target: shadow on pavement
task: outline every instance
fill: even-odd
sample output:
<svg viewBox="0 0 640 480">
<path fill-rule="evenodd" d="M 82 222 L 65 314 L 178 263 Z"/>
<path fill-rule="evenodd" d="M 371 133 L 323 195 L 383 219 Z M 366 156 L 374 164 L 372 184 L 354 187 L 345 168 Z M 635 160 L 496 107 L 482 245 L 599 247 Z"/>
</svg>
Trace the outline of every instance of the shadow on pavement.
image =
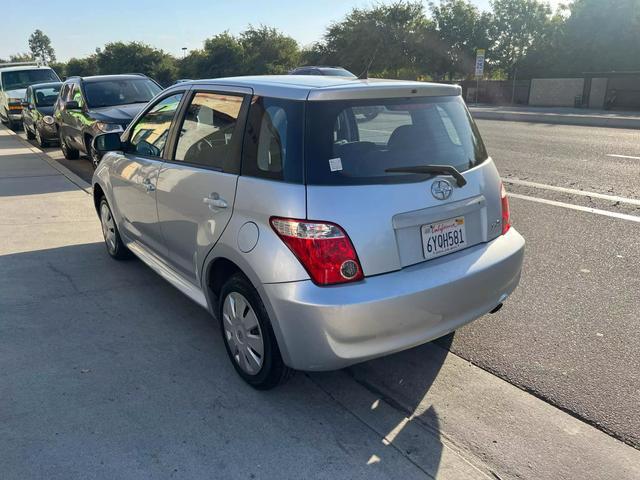
<svg viewBox="0 0 640 480">
<path fill-rule="evenodd" d="M 138 261 L 116 262 L 108 257 L 101 242 L 0 256 L 0 466 L 4 478 L 290 478 L 423 478 L 424 473 L 395 449 L 380 449 L 380 438 L 301 374 L 284 387 L 270 392 L 256 392 L 237 376 L 227 357 L 219 330 L 210 315 Z"/>
</svg>

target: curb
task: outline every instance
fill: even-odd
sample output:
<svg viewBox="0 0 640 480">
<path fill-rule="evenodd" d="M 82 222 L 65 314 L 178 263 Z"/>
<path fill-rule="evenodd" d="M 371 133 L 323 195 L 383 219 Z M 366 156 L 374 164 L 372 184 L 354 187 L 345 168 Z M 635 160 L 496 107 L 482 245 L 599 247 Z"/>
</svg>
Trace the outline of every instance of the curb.
<svg viewBox="0 0 640 480">
<path fill-rule="evenodd" d="M 603 117 L 583 115 L 568 115 L 548 113 L 510 112 L 488 111 L 480 111 L 471 107 L 470 110 L 474 119 L 492 120 L 522 122 L 555 124 L 611 128 L 640 129 L 640 118 L 610 117 Z"/>
<path fill-rule="evenodd" d="M 8 131 L 12 135 L 33 153 L 38 156 L 79 188 L 89 195 L 93 194 L 92 185 L 88 183 L 66 167 L 58 162 L 47 154 L 47 153 L 36 147 L 21 137 L 18 133 L 2 124 L 0 129 Z"/>
</svg>

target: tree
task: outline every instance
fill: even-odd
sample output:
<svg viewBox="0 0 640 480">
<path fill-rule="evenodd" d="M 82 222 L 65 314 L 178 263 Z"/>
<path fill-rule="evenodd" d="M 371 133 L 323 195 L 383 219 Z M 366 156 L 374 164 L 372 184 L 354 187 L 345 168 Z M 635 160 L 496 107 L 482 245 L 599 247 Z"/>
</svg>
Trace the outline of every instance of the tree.
<svg viewBox="0 0 640 480">
<path fill-rule="evenodd" d="M 250 26 L 240 34 L 239 42 L 244 52 L 244 73 L 257 75 L 268 74 L 281 74 L 286 73 L 298 64 L 300 57 L 300 51 L 297 42 L 292 38 L 281 33 L 277 29 L 265 26 L 256 27 Z"/>
<path fill-rule="evenodd" d="M 37 28 L 29 38 L 28 42 L 31 55 L 38 60 L 45 64 L 56 61 L 55 53 L 50 41 L 49 37 Z"/>
<path fill-rule="evenodd" d="M 370 74 L 388 76 L 398 78 L 415 78 L 426 73 L 430 58 L 429 44 L 433 43 L 429 29 L 431 22 L 427 17 L 421 2 L 404 2 L 400 1 L 389 5 L 377 5 L 369 9 L 354 8 L 342 21 L 330 25 L 321 44 L 318 44 L 305 56 L 330 59 L 332 63 L 338 64 L 358 74 L 363 73 L 368 66 Z"/>
<path fill-rule="evenodd" d="M 98 72 L 98 68 L 97 64 L 96 55 L 91 55 L 88 57 L 80 59 L 76 58 L 72 58 L 66 63 L 64 71 L 66 76 L 87 76 L 96 75 Z"/>
<path fill-rule="evenodd" d="M 482 13 L 473 5 L 466 0 L 441 0 L 440 5 L 430 4 L 433 15 L 438 43 L 435 51 L 436 66 L 439 74 L 445 73 L 449 74 L 449 80 L 453 80 L 455 75 L 470 76 L 474 71 L 476 50 L 480 48 L 485 49 L 489 47 L 488 33 L 490 22 L 490 14 Z"/>
<path fill-rule="evenodd" d="M 490 33 L 493 43 L 490 52 L 490 59 L 496 63 L 511 79 L 522 60 L 528 53 L 535 39 L 543 35 L 550 23 L 551 11 L 549 5 L 535 0 L 492 0 L 493 14 L 490 29 Z"/>
<path fill-rule="evenodd" d="M 180 74 L 183 78 L 212 78 L 239 75 L 243 75 L 244 55 L 244 49 L 238 38 L 226 32 L 205 40 L 203 49 L 193 51 L 181 61 L 179 66 Z"/>
<path fill-rule="evenodd" d="M 578 74 L 597 71 L 636 71 L 640 69 L 640 0 L 618 0 L 610 2 L 604 2 L 600 0 L 576 0 L 570 6 L 570 14 L 565 25 L 565 44 L 561 46 L 567 53 L 563 61 L 568 72 Z"/>
<path fill-rule="evenodd" d="M 29 53 L 17 53 L 19 54 L 10 55 L 9 60 L 9 62 L 27 62 L 34 61 L 34 57 Z"/>
<path fill-rule="evenodd" d="M 145 44 L 137 42 L 124 43 L 120 41 L 106 44 L 103 50 L 96 50 L 96 61 L 99 74 L 142 73 L 151 77 L 163 85 L 170 85 L 176 78 L 178 72 L 175 59 L 164 51 L 153 48 Z"/>
</svg>

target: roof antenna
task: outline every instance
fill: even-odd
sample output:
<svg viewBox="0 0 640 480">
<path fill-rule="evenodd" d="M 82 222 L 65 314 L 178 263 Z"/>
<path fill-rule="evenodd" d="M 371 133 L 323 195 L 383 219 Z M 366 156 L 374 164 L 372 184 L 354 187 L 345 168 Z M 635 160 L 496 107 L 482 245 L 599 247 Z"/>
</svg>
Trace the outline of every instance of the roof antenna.
<svg viewBox="0 0 640 480">
<path fill-rule="evenodd" d="M 365 69 L 357 78 L 362 80 L 364 79 L 368 79 L 369 70 L 376 57 L 380 45 L 379 41 Z"/>
</svg>

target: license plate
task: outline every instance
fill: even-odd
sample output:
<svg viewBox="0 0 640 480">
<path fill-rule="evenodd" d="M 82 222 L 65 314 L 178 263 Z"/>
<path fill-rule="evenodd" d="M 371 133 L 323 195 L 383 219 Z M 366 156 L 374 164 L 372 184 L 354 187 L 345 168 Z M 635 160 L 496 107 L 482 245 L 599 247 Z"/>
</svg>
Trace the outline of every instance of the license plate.
<svg viewBox="0 0 640 480">
<path fill-rule="evenodd" d="M 421 228 L 424 255 L 425 259 L 431 259 L 466 248 L 467 244 L 467 240 L 465 228 L 465 221 L 464 217 L 458 217 L 447 220 L 431 224 L 423 225 Z"/>
</svg>

